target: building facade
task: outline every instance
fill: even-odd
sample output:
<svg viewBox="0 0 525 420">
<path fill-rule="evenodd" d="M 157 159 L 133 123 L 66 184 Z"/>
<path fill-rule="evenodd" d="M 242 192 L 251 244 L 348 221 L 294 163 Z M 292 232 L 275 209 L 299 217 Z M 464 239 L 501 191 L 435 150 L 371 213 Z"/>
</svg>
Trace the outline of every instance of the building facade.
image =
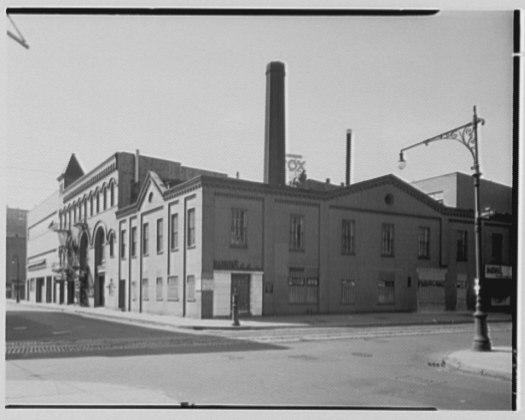
<svg viewBox="0 0 525 420">
<path fill-rule="evenodd" d="M 27 218 L 27 210 L 17 209 L 6 207 L 6 271 L 5 275 L 6 285 L 6 298 L 11 299 L 25 299 L 26 289 L 25 285 L 26 273 L 26 240 Z"/>
</svg>

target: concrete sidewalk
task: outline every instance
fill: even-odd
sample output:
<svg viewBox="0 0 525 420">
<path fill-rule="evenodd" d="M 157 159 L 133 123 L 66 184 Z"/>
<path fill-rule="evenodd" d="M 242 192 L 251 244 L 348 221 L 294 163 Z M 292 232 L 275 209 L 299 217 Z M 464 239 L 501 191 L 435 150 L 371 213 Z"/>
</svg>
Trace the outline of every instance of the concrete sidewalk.
<svg viewBox="0 0 525 420">
<path fill-rule="evenodd" d="M 408 325 L 422 325 L 457 324 L 473 323 L 472 312 L 454 311 L 428 312 L 388 312 L 339 314 L 272 316 L 240 318 L 240 326 L 233 326 L 230 318 L 199 319 L 175 316 L 122 311 L 101 307 L 94 308 L 71 305 L 43 303 L 43 304 L 24 301 L 17 303 L 13 301 L 6 301 L 6 307 L 7 311 L 20 310 L 52 310 L 115 321 L 154 326 L 196 329 L 200 330 L 225 329 L 237 330 L 254 329 L 300 328 L 311 327 L 362 327 Z M 487 318 L 489 323 L 500 322 L 512 322 L 511 314 L 501 313 L 490 313 Z"/>
<path fill-rule="evenodd" d="M 18 304 L 13 301 L 7 301 L 6 311 L 27 310 L 52 310 L 111 321 L 126 323 L 152 328 L 171 329 L 218 330 L 255 330 L 316 327 L 345 327 L 368 328 L 391 326 L 473 324 L 473 317 L 471 312 L 424 312 L 402 313 L 398 312 L 382 313 L 336 314 L 319 315 L 251 317 L 240 319 L 240 326 L 233 326 L 231 319 L 199 319 L 131 312 L 123 312 L 105 308 L 88 308 L 71 305 L 41 304 L 22 301 Z M 507 380 L 512 380 L 512 349 L 508 347 L 496 347 L 492 351 L 484 352 L 479 352 L 467 349 L 444 355 L 443 359 L 448 367 L 471 373 Z M 512 322 L 511 314 L 499 313 L 489 313 L 487 318 L 489 323 L 508 323 Z"/>
</svg>

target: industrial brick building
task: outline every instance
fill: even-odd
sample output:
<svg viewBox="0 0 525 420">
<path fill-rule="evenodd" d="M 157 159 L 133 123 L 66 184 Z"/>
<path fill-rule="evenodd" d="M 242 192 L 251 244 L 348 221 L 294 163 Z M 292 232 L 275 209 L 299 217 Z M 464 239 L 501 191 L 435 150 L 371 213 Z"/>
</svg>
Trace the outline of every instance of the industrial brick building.
<svg viewBox="0 0 525 420">
<path fill-rule="evenodd" d="M 19 299 L 24 299 L 25 295 L 26 263 L 26 241 L 27 219 L 27 210 L 6 207 L 6 270 L 5 274 L 6 298 Z"/>
<path fill-rule="evenodd" d="M 30 272 L 29 300 L 47 301 L 109 307 L 117 310 L 157 313 L 175 316 L 204 318 L 231 316 L 232 292 L 238 293 L 240 315 L 264 315 L 466 309 L 472 306 L 475 270 L 473 210 L 447 206 L 391 174 L 361 182 L 338 186 L 312 180 L 286 185 L 284 165 L 284 64 L 271 62 L 267 69 L 267 106 L 264 172 L 264 183 L 229 178 L 223 174 L 183 166 L 176 162 L 123 152 L 114 154 L 88 173 L 84 172 L 74 154 L 60 177 L 56 211 L 32 218 L 30 229 L 46 229 L 55 237 L 47 243 L 58 263 L 44 257 L 46 246 L 29 246 L 28 263 L 39 262 L 38 271 Z M 511 222 L 497 212 L 483 233 L 486 242 L 493 246 L 484 250 L 485 256 L 501 254 L 501 266 L 508 260 Z"/>
</svg>

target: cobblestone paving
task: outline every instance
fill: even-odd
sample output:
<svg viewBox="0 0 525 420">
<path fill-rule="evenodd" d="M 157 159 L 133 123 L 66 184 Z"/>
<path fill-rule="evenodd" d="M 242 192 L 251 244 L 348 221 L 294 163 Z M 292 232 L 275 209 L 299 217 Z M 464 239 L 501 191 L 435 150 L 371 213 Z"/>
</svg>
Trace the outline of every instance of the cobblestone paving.
<svg viewBox="0 0 525 420">
<path fill-rule="evenodd" d="M 221 348 L 239 346 L 239 341 L 230 339 L 212 336 L 208 337 L 190 336 L 173 338 L 172 337 L 145 339 L 130 338 L 106 339 L 73 340 L 33 341 L 12 341 L 6 343 L 6 359 L 13 359 L 31 356 L 61 355 L 62 358 L 67 354 L 105 353 L 138 352 L 167 352 L 190 347 L 197 352 L 199 348 L 208 347 L 219 347 Z"/>
</svg>

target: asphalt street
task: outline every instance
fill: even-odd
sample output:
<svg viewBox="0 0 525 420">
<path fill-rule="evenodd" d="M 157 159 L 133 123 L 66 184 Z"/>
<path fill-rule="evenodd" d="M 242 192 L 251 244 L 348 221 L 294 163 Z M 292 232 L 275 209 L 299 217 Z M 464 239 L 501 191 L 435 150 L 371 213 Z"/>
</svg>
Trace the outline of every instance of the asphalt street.
<svg viewBox="0 0 525 420">
<path fill-rule="evenodd" d="M 55 312 L 19 311 L 7 314 L 6 396 L 8 404 L 29 404 L 47 400 L 33 400 L 27 394 L 27 386 L 40 380 L 43 388 L 53 389 L 55 397 L 68 404 L 99 403 L 117 403 L 122 406 L 159 403 L 175 407 L 183 403 L 198 406 L 317 407 L 472 410 L 511 410 L 512 382 L 460 372 L 447 366 L 443 355 L 469 346 L 472 336 L 472 325 L 429 325 L 364 328 L 302 328 L 250 331 L 165 331 L 109 322 Z M 511 342 L 510 323 L 491 324 L 491 337 L 495 346 L 509 346 Z M 75 390 L 88 390 L 75 394 Z"/>
</svg>

